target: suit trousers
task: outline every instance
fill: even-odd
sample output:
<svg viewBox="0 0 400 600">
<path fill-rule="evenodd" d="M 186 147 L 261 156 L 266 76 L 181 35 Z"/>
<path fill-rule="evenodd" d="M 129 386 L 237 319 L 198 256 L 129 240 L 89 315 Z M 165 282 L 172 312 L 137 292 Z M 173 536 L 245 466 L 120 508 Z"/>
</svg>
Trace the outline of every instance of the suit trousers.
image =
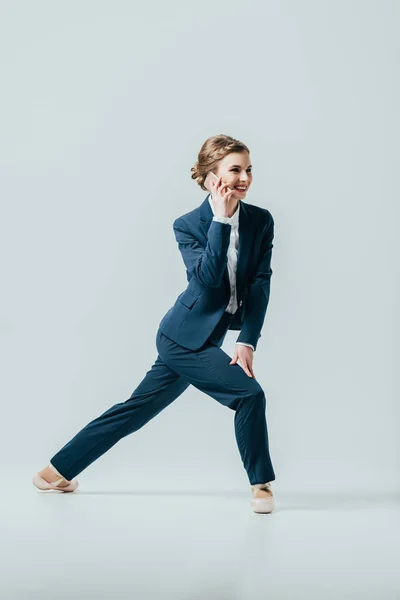
<svg viewBox="0 0 400 600">
<path fill-rule="evenodd" d="M 153 365 L 128 399 L 113 406 L 90 422 L 50 459 L 50 463 L 61 475 L 70 480 L 82 471 L 124 437 L 138 430 L 180 396 L 190 384 L 234 411 L 234 429 L 240 456 L 251 485 L 276 480 L 270 456 L 266 417 L 266 400 L 264 391 L 258 382 L 247 375 L 239 364 L 230 365 L 231 357 L 220 348 L 233 316 L 226 311 L 203 347 L 195 351 L 184 348 L 165 336 L 159 329 L 156 338 L 158 355 Z"/>
</svg>

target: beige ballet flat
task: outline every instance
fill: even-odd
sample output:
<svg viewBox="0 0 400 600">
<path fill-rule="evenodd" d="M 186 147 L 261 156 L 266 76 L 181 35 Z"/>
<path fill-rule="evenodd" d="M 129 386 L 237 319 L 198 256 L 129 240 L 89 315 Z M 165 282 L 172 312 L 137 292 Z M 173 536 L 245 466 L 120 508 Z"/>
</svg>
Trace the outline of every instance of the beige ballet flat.
<svg viewBox="0 0 400 600">
<path fill-rule="evenodd" d="M 68 485 L 63 487 L 58 485 L 66 478 L 62 477 L 54 482 L 48 482 L 37 473 L 36 473 L 32 480 L 33 484 L 40 490 L 58 490 L 64 492 L 73 492 L 77 489 L 78 485 L 78 481 L 76 479 L 72 479 Z"/>
<path fill-rule="evenodd" d="M 251 507 L 255 513 L 271 513 L 275 507 L 275 503 L 271 487 L 271 482 L 268 483 L 251 485 L 251 489 L 253 494 L 253 498 L 250 502 Z"/>
</svg>

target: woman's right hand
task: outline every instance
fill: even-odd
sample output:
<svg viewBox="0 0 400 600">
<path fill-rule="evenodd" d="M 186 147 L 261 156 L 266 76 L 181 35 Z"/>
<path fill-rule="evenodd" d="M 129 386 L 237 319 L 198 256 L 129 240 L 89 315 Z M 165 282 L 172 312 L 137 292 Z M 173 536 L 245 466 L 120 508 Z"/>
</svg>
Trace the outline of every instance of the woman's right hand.
<svg viewBox="0 0 400 600">
<path fill-rule="evenodd" d="M 215 216 L 224 217 L 230 217 L 229 213 L 231 212 L 229 204 L 231 197 L 235 190 L 231 190 L 226 183 L 222 184 L 222 179 L 220 176 L 217 181 L 210 181 L 211 189 L 211 198 L 214 206 Z"/>
</svg>

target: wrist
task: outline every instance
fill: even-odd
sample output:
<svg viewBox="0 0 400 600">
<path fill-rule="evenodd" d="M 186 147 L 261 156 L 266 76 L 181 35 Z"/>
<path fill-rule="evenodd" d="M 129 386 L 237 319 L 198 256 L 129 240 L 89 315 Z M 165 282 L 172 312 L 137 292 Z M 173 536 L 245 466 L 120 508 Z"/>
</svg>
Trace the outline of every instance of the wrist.
<svg viewBox="0 0 400 600">
<path fill-rule="evenodd" d="M 236 345 L 241 345 L 249 347 L 253 350 L 254 353 L 255 349 L 253 345 L 249 343 L 240 342 L 236 342 Z"/>
</svg>

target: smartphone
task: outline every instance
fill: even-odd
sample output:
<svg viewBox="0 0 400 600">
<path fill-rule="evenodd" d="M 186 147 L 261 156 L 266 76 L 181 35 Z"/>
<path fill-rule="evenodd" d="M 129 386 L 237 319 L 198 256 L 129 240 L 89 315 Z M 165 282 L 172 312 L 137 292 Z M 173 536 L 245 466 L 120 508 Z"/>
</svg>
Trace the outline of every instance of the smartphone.
<svg viewBox="0 0 400 600">
<path fill-rule="evenodd" d="M 206 178 L 205 183 L 207 185 L 209 185 L 211 178 L 215 181 L 218 181 L 218 177 L 211 171 L 210 171 Z M 227 191 L 233 191 L 228 186 Z M 222 179 L 222 184 L 224 184 L 223 180 Z"/>
</svg>

